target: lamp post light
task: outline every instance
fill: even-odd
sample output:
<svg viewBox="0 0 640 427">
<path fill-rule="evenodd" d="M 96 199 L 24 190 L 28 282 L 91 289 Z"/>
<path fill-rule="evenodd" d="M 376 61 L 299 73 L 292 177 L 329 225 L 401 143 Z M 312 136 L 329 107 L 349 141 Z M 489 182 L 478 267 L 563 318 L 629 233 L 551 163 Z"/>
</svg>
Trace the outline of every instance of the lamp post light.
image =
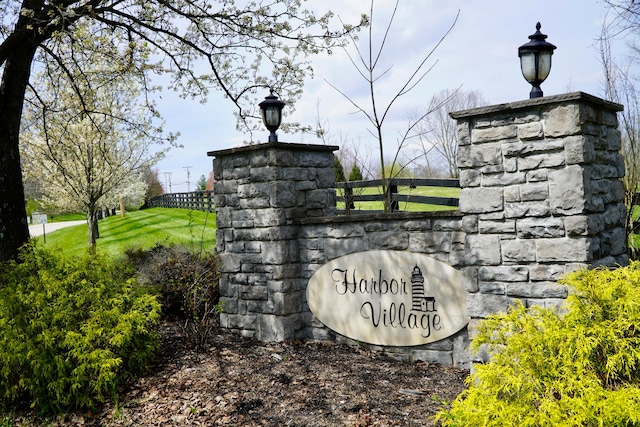
<svg viewBox="0 0 640 427">
<path fill-rule="evenodd" d="M 542 97 L 543 95 L 540 85 L 548 76 L 551 68 L 552 56 L 553 52 L 557 47 L 545 41 L 547 35 L 540 33 L 541 26 L 539 22 L 536 25 L 536 32 L 529 36 L 530 41 L 518 48 L 518 52 L 522 73 L 525 79 L 532 85 L 532 89 L 530 93 L 530 98 Z"/>
<path fill-rule="evenodd" d="M 273 94 L 273 90 L 270 90 L 270 95 L 264 98 L 266 99 L 258 104 L 262 113 L 263 121 L 266 127 L 270 132 L 268 142 L 278 142 L 276 131 L 279 127 L 282 121 L 282 111 L 285 104 L 284 102 L 278 99 L 278 97 Z"/>
</svg>

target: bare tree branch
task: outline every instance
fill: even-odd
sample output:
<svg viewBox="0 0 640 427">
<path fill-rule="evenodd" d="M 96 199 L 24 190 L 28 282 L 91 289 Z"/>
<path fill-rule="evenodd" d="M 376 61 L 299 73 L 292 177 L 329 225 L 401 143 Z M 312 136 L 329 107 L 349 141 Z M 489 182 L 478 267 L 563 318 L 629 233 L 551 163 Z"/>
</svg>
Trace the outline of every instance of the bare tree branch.
<svg viewBox="0 0 640 427">
<path fill-rule="evenodd" d="M 437 49 L 450 33 L 457 22 L 460 12 L 458 11 L 451 25 L 444 34 L 426 54 L 385 105 L 381 106 L 377 98 L 378 91 L 375 85 L 390 72 L 391 66 L 379 73 L 377 69 L 390 36 L 394 20 L 399 7 L 400 0 L 396 0 L 391 14 L 384 28 L 383 36 L 379 46 L 374 48 L 373 36 L 375 11 L 374 6 L 375 0 L 371 0 L 370 7 L 370 14 L 371 24 L 369 30 L 369 34 L 367 54 L 365 55 L 359 46 L 356 39 L 352 37 L 351 42 L 359 60 L 356 60 L 349 51 L 345 49 L 350 61 L 359 74 L 367 84 L 369 101 L 366 107 L 361 104 L 334 84 L 327 82 L 330 86 L 344 97 L 355 108 L 357 113 L 363 114 L 372 126 L 366 130 L 377 140 L 380 159 L 383 193 L 388 193 L 385 162 L 384 125 L 387 118 L 398 99 L 415 89 L 438 62 L 436 61 L 425 69 L 425 67 Z M 399 136 L 400 140 L 391 167 L 398 161 L 400 151 L 406 147 L 412 132 L 417 125 L 417 122 L 410 122 L 406 131 Z M 429 109 L 418 117 L 420 121 L 434 110 Z M 385 205 L 385 212 L 389 207 L 388 199 Z"/>
</svg>

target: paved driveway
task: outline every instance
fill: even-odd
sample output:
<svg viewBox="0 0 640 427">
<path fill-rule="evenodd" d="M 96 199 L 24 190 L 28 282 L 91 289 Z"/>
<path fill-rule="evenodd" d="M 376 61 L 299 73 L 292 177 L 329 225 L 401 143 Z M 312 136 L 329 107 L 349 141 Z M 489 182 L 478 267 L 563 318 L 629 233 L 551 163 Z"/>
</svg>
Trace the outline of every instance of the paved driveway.
<svg viewBox="0 0 640 427">
<path fill-rule="evenodd" d="M 59 229 L 82 224 L 87 224 L 87 220 L 78 220 L 76 221 L 71 221 L 57 222 L 44 224 L 44 232 L 49 233 L 55 231 Z M 37 237 L 43 235 L 43 224 L 35 224 L 29 226 L 30 237 Z"/>
</svg>

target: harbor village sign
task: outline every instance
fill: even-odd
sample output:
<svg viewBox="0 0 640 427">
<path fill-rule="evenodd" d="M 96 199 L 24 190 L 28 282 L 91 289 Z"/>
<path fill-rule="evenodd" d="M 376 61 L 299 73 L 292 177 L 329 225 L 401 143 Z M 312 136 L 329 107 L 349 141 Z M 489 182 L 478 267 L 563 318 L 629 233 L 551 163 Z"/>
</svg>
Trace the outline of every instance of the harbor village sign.
<svg viewBox="0 0 640 427">
<path fill-rule="evenodd" d="M 449 337 L 465 327 L 468 322 L 463 274 L 454 268 L 427 255 L 402 251 L 372 250 L 343 256 L 326 263 L 313 274 L 307 288 L 307 300 L 311 311 L 323 324 L 338 333 L 355 340 L 371 344 L 390 346 L 410 346 L 426 344 Z"/>
<path fill-rule="evenodd" d="M 562 306 L 570 290 L 559 279 L 568 272 L 591 266 L 627 265 L 624 193 L 624 163 L 616 113 L 623 107 L 578 91 L 452 113 L 457 122 L 460 196 L 458 210 L 436 212 L 358 213 L 337 216 L 334 159 L 335 146 L 273 142 L 210 152 L 214 159 L 216 226 L 216 247 L 222 262 L 219 290 L 224 309 L 219 318 L 223 329 L 266 342 L 304 340 L 369 343 L 406 360 L 417 360 L 466 368 L 489 359 L 486 351 L 472 356 L 467 347 L 479 322 L 492 314 L 506 311 L 513 305 L 552 307 Z"/>
</svg>

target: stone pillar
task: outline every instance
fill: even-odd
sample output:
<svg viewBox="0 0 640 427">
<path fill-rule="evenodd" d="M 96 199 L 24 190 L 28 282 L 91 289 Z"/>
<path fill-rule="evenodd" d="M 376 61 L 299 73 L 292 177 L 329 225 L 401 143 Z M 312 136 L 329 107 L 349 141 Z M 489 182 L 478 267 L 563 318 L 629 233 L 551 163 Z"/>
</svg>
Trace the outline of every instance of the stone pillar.
<svg viewBox="0 0 640 427">
<path fill-rule="evenodd" d="M 298 236 L 300 218 L 331 215 L 335 213 L 335 181 L 333 152 L 339 147 L 331 146 L 279 143 L 267 143 L 212 152 L 215 183 L 214 198 L 217 228 L 216 241 L 222 264 L 220 291 L 224 311 L 221 315 L 222 327 L 265 341 L 293 340 L 300 337 L 303 327 L 301 312 L 303 308 L 304 292 L 300 282 Z"/>
<path fill-rule="evenodd" d="M 461 186 L 460 205 L 466 237 L 464 262 L 467 282 L 469 316 L 479 319 L 498 311 L 504 311 L 508 305 L 518 299 L 528 306 L 536 304 L 546 306 L 559 304 L 567 295 L 567 289 L 555 282 L 559 277 L 572 270 L 587 266 L 627 264 L 626 246 L 624 188 L 621 179 L 624 175 L 624 161 L 620 153 L 621 140 L 616 113 L 622 110 L 622 106 L 579 92 L 547 97 L 451 113 L 458 122 L 460 182 Z"/>
</svg>

